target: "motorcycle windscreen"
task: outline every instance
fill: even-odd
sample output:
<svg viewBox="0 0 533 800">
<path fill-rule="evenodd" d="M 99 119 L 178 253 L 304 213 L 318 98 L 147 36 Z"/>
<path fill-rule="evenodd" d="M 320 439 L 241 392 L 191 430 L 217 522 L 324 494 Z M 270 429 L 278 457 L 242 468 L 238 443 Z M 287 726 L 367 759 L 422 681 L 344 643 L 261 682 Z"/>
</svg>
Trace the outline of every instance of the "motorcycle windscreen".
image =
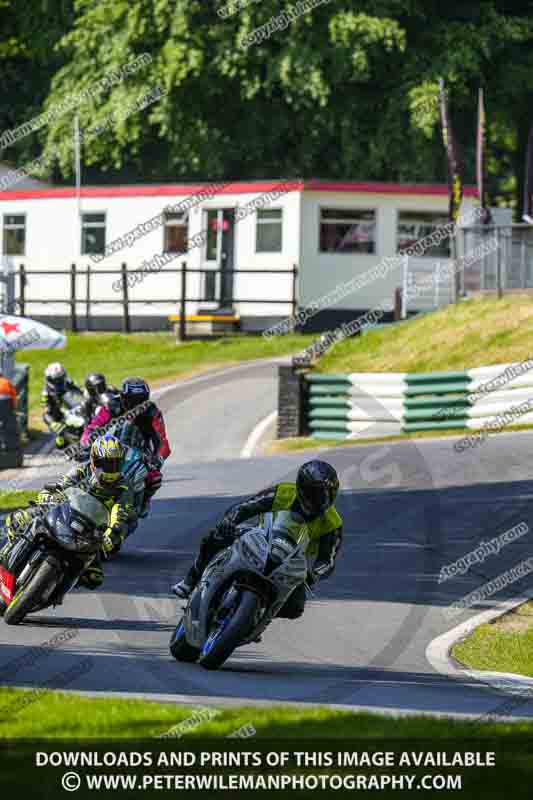
<svg viewBox="0 0 533 800">
<path fill-rule="evenodd" d="M 67 501 L 56 506 L 49 512 L 46 519 L 49 527 L 62 547 L 68 550 L 80 552 L 95 552 L 100 546 L 102 539 L 102 532 L 108 523 L 108 513 L 104 505 L 94 497 L 83 490 L 73 487 L 65 491 Z"/>
</svg>

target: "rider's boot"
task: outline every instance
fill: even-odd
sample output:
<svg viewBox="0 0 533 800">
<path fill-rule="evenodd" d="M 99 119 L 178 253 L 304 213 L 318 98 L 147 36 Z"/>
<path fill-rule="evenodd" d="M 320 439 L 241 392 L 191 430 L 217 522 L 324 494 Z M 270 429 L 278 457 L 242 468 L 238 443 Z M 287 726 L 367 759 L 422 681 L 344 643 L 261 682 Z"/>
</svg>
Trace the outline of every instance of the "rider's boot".
<svg viewBox="0 0 533 800">
<path fill-rule="evenodd" d="M 191 595 L 201 576 L 201 574 L 198 570 L 195 562 L 183 580 L 182 580 L 171 587 L 171 591 L 178 597 L 182 599 L 187 599 Z"/>
</svg>

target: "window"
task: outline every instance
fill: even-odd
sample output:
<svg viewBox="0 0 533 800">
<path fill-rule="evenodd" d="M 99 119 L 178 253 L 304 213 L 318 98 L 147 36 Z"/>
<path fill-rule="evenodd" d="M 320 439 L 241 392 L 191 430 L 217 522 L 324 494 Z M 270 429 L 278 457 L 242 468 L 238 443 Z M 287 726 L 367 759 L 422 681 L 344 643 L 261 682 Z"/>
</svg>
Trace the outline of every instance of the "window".
<svg viewBox="0 0 533 800">
<path fill-rule="evenodd" d="M 375 213 L 373 210 L 345 209 L 321 209 L 320 220 L 320 253 L 374 253 L 376 229 Z"/>
<path fill-rule="evenodd" d="M 3 255 L 18 256 L 25 254 L 25 215 L 4 215 L 3 220 Z"/>
<path fill-rule="evenodd" d="M 398 218 L 397 245 L 398 251 L 409 249 L 421 240 L 430 235 L 437 229 L 447 224 L 449 220 L 445 214 L 430 212 L 414 212 L 400 211 Z M 442 240 L 438 245 L 429 248 L 419 257 L 450 257 L 450 241 L 449 237 Z"/>
<path fill-rule="evenodd" d="M 184 253 L 187 248 L 188 226 L 186 217 L 184 213 L 165 212 L 164 217 L 164 252 L 169 253 Z"/>
<path fill-rule="evenodd" d="M 282 251 L 282 209 L 258 209 L 256 213 L 256 253 L 278 253 Z"/>
<path fill-rule="evenodd" d="M 104 254 L 106 245 L 106 222 L 105 213 L 84 213 L 82 216 L 81 251 L 81 255 L 92 254 Z"/>
</svg>

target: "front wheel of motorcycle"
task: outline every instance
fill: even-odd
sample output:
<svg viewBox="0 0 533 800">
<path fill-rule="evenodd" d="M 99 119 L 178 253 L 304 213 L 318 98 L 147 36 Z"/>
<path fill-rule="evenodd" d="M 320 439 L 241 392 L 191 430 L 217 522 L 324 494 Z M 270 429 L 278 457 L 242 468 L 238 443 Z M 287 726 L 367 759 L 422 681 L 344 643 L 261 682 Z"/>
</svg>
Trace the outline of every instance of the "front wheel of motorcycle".
<svg viewBox="0 0 533 800">
<path fill-rule="evenodd" d="M 246 590 L 242 592 L 239 604 L 233 613 L 227 617 L 211 631 L 204 644 L 199 659 L 199 664 L 206 669 L 212 670 L 217 669 L 228 659 L 238 645 L 249 633 L 260 604 L 260 598 L 254 592 Z"/>
<path fill-rule="evenodd" d="M 197 661 L 200 651 L 199 649 L 194 647 L 188 643 L 185 634 L 185 627 L 182 619 L 172 635 L 169 646 L 171 654 L 177 661 L 193 663 Z"/>
<path fill-rule="evenodd" d="M 18 625 L 30 611 L 38 604 L 42 597 L 57 581 L 57 568 L 52 564 L 46 561 L 41 564 L 41 565 L 31 580 L 19 590 L 9 605 L 4 614 L 4 620 L 7 625 Z"/>
</svg>

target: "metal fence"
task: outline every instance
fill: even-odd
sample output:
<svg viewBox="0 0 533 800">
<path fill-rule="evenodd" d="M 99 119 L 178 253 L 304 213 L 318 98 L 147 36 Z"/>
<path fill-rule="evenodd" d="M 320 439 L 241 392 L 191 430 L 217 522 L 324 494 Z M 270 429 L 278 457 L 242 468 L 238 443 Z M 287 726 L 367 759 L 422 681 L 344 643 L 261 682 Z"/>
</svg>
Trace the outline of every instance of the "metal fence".
<svg viewBox="0 0 533 800">
<path fill-rule="evenodd" d="M 461 230 L 461 251 L 465 254 L 471 253 L 477 248 L 491 239 L 496 237 L 496 244 L 494 250 L 471 263 L 459 273 L 459 293 L 462 297 L 469 293 L 496 293 L 500 296 L 507 292 L 514 292 L 524 290 L 533 290 L 533 226 L 526 224 L 473 226 Z"/>
<path fill-rule="evenodd" d="M 189 296 L 188 277 L 194 275 L 204 275 L 212 281 L 216 275 L 229 284 L 236 277 L 243 275 L 261 277 L 266 275 L 279 276 L 292 276 L 290 294 L 287 298 L 241 297 L 233 294 L 225 299 L 224 305 L 245 304 L 290 305 L 293 315 L 297 308 L 297 282 L 298 268 L 296 264 L 287 269 L 189 269 L 185 260 L 179 268 L 166 269 L 144 275 L 176 275 L 176 295 L 162 298 L 135 299 L 130 296 L 130 285 L 137 274 L 142 279 L 142 269 L 128 269 L 127 263 L 122 263 L 120 269 L 93 270 L 90 265 L 80 269 L 74 262 L 69 269 L 27 270 L 23 264 L 16 271 L 18 294 L 14 301 L 18 314 L 31 316 L 31 305 L 64 305 L 68 310 L 69 329 L 74 332 L 80 329 L 80 317 L 85 317 L 87 329 L 98 330 L 98 317 L 93 312 L 96 306 L 121 306 L 121 324 L 123 332 L 128 333 L 132 330 L 131 317 L 132 307 L 140 305 L 162 306 L 172 304 L 179 307 L 182 317 L 186 312 L 188 303 L 212 303 L 218 301 L 204 297 Z M 27 288 L 29 276 L 64 276 L 67 289 L 63 297 L 46 298 L 30 295 Z M 115 298 L 94 296 L 93 291 L 94 280 L 103 276 L 119 276 L 120 290 Z M 78 277 L 83 277 L 84 291 L 79 292 Z"/>
</svg>

